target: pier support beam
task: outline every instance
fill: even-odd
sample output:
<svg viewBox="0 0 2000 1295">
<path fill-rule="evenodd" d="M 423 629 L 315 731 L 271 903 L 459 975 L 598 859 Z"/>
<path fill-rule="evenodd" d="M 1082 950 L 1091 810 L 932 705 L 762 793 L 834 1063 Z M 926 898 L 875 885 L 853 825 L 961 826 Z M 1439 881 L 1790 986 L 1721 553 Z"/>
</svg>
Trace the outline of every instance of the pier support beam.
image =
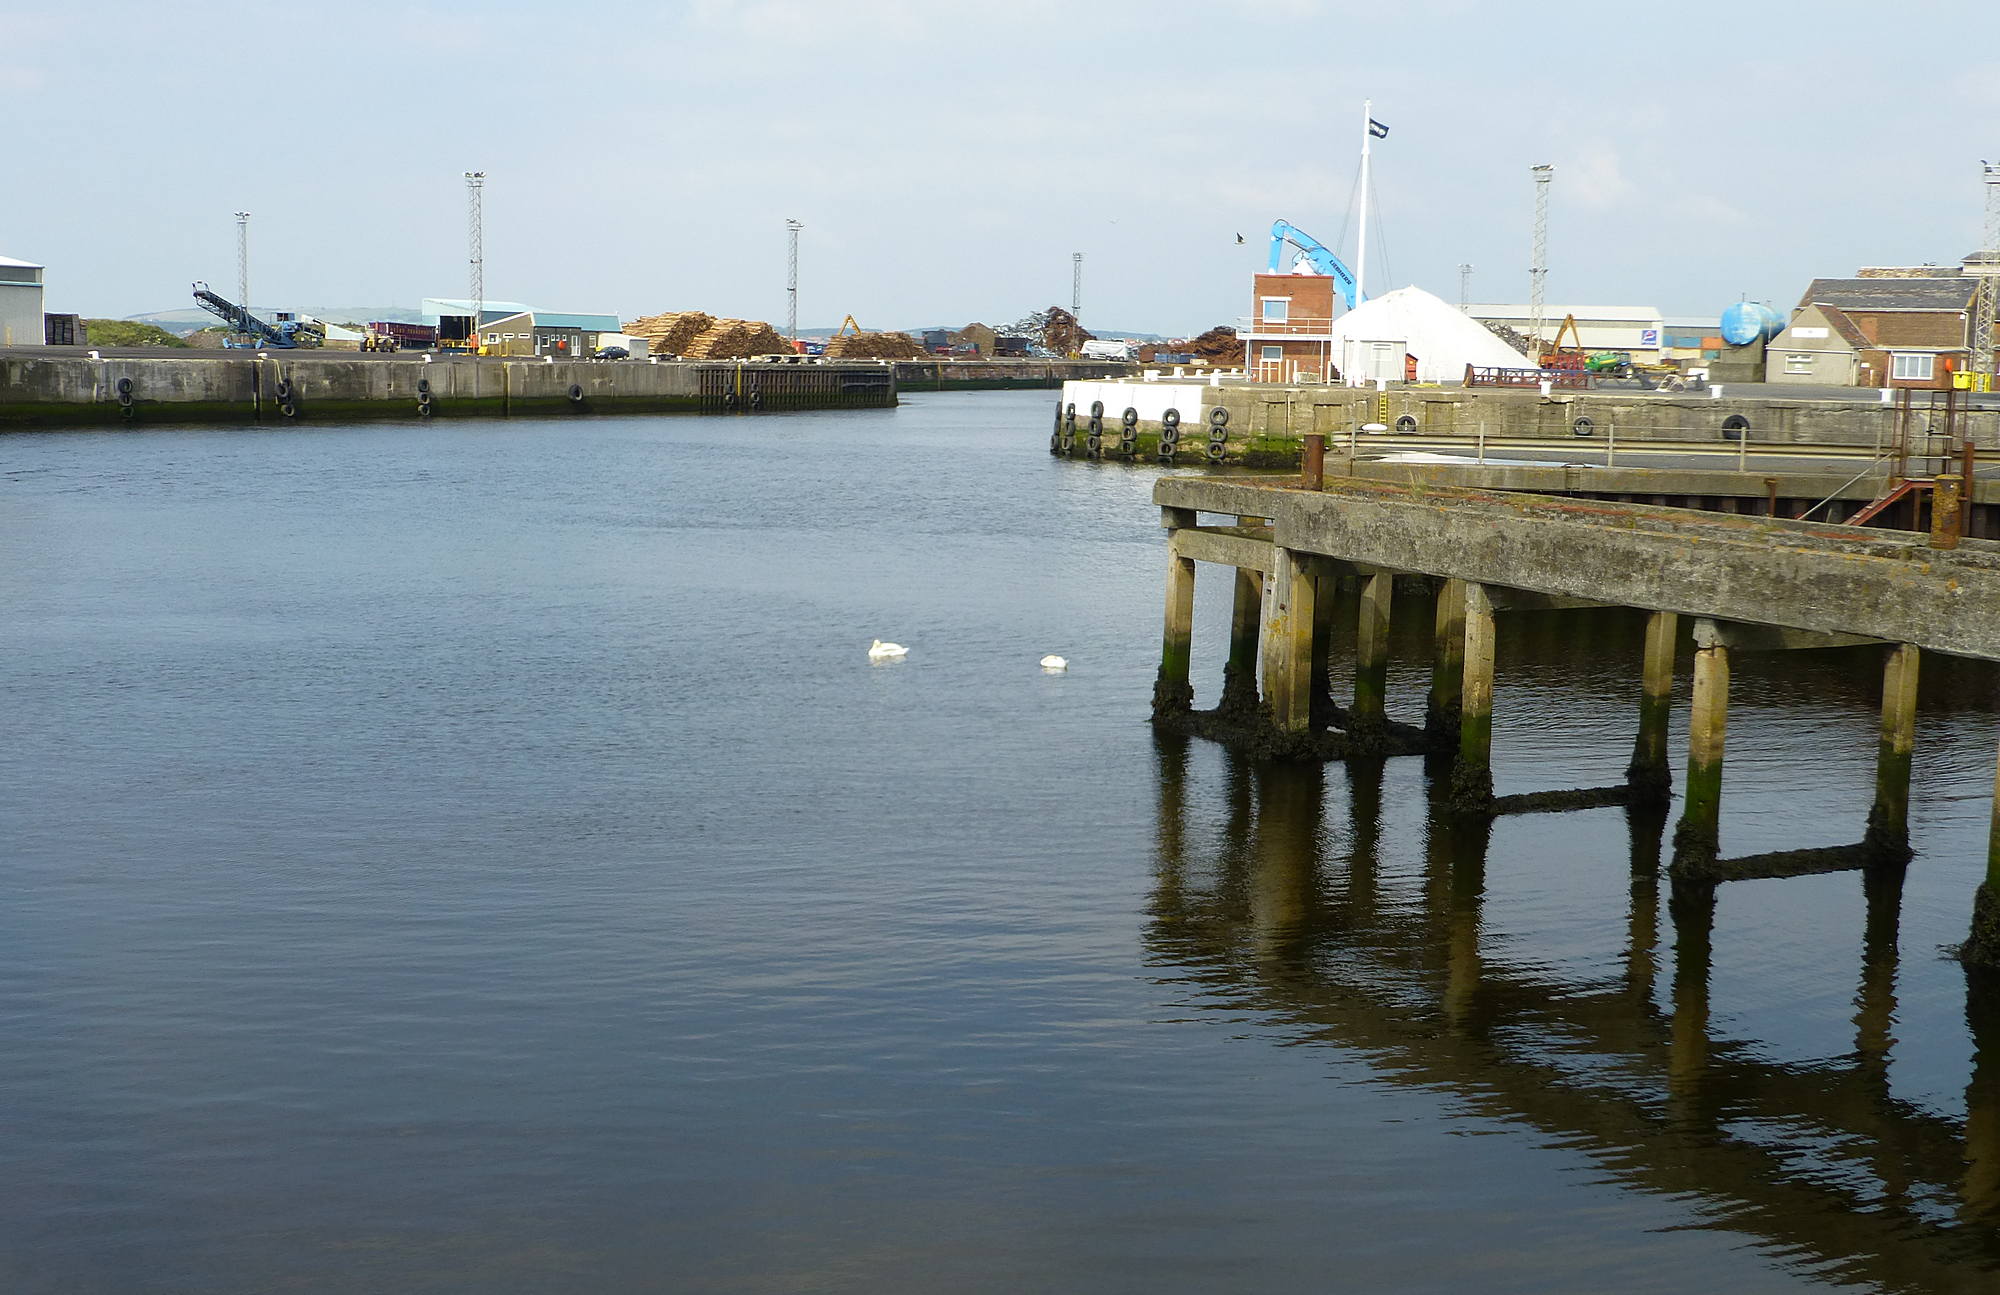
<svg viewBox="0 0 2000 1295">
<path fill-rule="evenodd" d="M 1486 585 L 1467 582 L 1464 587 L 1463 669 L 1458 758 L 1451 775 L 1450 806 L 1455 812 L 1471 814 L 1490 813 L 1494 799 L 1491 771 L 1492 693 L 1495 658 L 1495 632 L 1493 603 Z"/>
<path fill-rule="evenodd" d="M 1265 588 L 1262 646 L 1263 694 L 1275 730 L 1280 739 L 1303 739 L 1309 735 L 1315 589 L 1310 556 L 1274 546 L 1272 569 Z"/>
<path fill-rule="evenodd" d="M 1673 612 L 1655 611 L 1649 615 L 1645 637 L 1639 722 L 1633 757 L 1625 772 L 1632 802 L 1665 806 L 1671 799 L 1672 778 L 1668 754 L 1668 740 L 1678 618 Z"/>
<path fill-rule="evenodd" d="M 1315 586 L 1310 692 L 1311 726 L 1315 731 L 1335 725 L 1338 709 L 1332 694 L 1330 675 L 1332 640 L 1332 623 L 1339 592 L 1341 573 L 1339 566 L 1333 562 L 1321 560 L 1312 564 Z"/>
<path fill-rule="evenodd" d="M 1434 752 L 1448 752 L 1456 740 L 1459 728 L 1464 666 L 1465 583 L 1458 580 L 1444 580 L 1439 588 L 1436 602 L 1432 677 L 1426 708 L 1425 732 Z"/>
<path fill-rule="evenodd" d="M 1919 648 L 1903 643 L 1889 648 L 1885 656 L 1874 805 L 1870 810 L 1864 843 L 1877 862 L 1903 864 L 1911 857 L 1908 841 L 1908 808 L 1920 660 Z"/>
<path fill-rule="evenodd" d="M 1191 643 L 1194 600 L 1194 560 L 1181 554 L 1177 531 L 1195 525 L 1196 515 L 1193 510 L 1168 507 L 1162 509 L 1163 524 L 1170 530 L 1162 655 L 1153 697 L 1153 715 L 1156 720 L 1170 715 L 1183 714 L 1191 709 L 1193 696 L 1190 680 Z"/>
<path fill-rule="evenodd" d="M 1353 698 L 1347 725 L 1351 740 L 1358 739 L 1363 746 L 1376 745 L 1386 725 L 1386 689 L 1388 658 L 1388 639 L 1393 601 L 1394 575 L 1385 572 L 1366 576 L 1361 587 L 1357 624 Z"/>
<path fill-rule="evenodd" d="M 1712 620 L 1697 621 L 1686 794 L 1682 817 L 1675 833 L 1673 869 L 1676 873 L 1704 872 L 1715 864 L 1719 843 L 1719 813 L 1729 685 L 1729 651 Z"/>
</svg>

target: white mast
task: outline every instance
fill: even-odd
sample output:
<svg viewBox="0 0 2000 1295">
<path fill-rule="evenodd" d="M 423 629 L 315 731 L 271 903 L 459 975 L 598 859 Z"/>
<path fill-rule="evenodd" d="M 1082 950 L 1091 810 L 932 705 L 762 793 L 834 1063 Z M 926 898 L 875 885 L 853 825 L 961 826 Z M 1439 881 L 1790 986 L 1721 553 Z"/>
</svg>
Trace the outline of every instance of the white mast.
<svg viewBox="0 0 2000 1295">
<path fill-rule="evenodd" d="M 1364 101 L 1360 183 L 1360 213 L 1356 271 L 1356 304 L 1366 300 L 1365 289 L 1365 276 L 1367 265 L 1367 248 L 1369 197 L 1370 143 L 1372 136 L 1372 101 Z"/>
</svg>

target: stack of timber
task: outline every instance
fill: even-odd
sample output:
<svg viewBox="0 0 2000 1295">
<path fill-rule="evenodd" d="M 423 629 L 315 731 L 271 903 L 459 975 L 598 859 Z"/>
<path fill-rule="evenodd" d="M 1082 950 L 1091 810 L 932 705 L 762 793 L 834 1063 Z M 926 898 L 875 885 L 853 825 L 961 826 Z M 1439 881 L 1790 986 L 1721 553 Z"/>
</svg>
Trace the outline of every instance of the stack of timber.
<svg viewBox="0 0 2000 1295">
<path fill-rule="evenodd" d="M 627 335 L 649 339 L 652 354 L 680 356 L 717 322 L 714 316 L 700 311 L 662 313 L 626 322 L 622 329 Z"/>
<path fill-rule="evenodd" d="M 913 359 L 922 357 L 925 353 L 921 345 L 907 334 L 898 332 L 860 333 L 836 337 L 828 342 L 825 352 L 826 358 L 843 359 Z"/>
<path fill-rule="evenodd" d="M 684 359 L 699 360 L 737 359 L 765 355 L 795 353 L 792 345 L 767 322 L 734 319 L 718 320 L 679 353 Z"/>
</svg>

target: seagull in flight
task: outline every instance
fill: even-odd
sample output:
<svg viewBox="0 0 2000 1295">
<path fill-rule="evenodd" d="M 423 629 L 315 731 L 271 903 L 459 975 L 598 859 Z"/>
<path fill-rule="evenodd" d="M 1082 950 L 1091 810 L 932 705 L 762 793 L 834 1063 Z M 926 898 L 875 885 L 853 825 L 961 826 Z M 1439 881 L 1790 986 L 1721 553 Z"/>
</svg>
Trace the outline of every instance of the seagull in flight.
<svg viewBox="0 0 2000 1295">
<path fill-rule="evenodd" d="M 1238 232 L 1235 236 L 1235 241 L 1239 246 L 1245 242 L 1244 236 Z"/>
</svg>

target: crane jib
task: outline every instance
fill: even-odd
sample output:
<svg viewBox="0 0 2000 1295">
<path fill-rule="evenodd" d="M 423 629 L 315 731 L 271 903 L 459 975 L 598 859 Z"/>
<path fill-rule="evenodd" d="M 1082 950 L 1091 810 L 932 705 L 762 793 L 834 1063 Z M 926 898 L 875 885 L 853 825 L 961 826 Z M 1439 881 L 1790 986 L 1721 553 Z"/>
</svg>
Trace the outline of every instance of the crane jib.
<svg viewBox="0 0 2000 1295">
<path fill-rule="evenodd" d="M 1309 235 L 1281 219 L 1272 225 L 1269 258 L 1269 273 L 1282 273 L 1283 246 L 1290 242 L 1319 273 L 1332 277 L 1338 286 L 1346 309 L 1353 310 L 1357 304 L 1357 284 L 1354 274 L 1334 253 Z"/>
</svg>

